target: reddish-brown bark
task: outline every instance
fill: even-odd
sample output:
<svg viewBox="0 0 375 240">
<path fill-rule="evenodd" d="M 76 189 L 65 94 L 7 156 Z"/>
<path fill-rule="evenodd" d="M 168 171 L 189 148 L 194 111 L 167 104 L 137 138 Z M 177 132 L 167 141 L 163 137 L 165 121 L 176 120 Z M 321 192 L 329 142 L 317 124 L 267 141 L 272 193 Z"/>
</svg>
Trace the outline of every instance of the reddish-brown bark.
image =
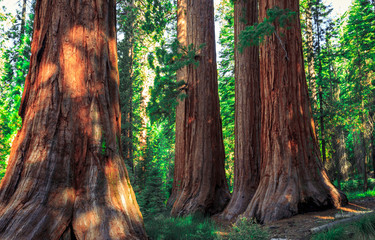
<svg viewBox="0 0 375 240">
<path fill-rule="evenodd" d="M 120 115 L 119 102 L 115 20 L 115 0 L 104 1 L 82 0 L 84 1 L 37 0 L 36 9 L 31 61 L 20 109 L 23 125 L 13 143 L 7 172 L 0 186 L 0 239 L 147 239 L 142 218 L 121 155 L 120 144 Z"/>
<path fill-rule="evenodd" d="M 181 192 L 181 185 L 184 174 L 185 150 L 185 99 L 178 99 L 178 105 L 176 108 L 176 121 L 175 144 L 175 151 L 174 174 L 172 192 L 167 204 L 170 207 L 172 207 L 176 199 Z M 177 0 L 177 35 L 179 43 L 183 49 L 187 47 L 186 43 L 187 39 L 186 24 L 186 0 Z M 186 82 L 187 80 L 187 69 L 188 68 L 184 67 L 177 71 L 177 82 L 183 81 Z"/>
<path fill-rule="evenodd" d="M 213 0 L 182 0 L 181 5 L 186 5 L 186 27 L 187 39 L 186 43 L 188 46 L 192 44 L 195 48 L 199 48 L 202 44 L 206 44 L 201 50 L 197 51 L 195 59 L 199 61 L 199 66 L 191 65 L 187 66 L 187 92 L 188 98 L 185 99 L 184 132 L 184 152 L 185 158 L 180 173 L 183 174 L 181 184 L 181 191 L 178 195 L 174 203 L 171 214 L 175 216 L 180 216 L 196 212 L 200 212 L 204 214 L 214 214 L 222 211 L 229 200 L 229 193 L 225 177 L 224 164 L 224 149 L 222 137 L 222 129 L 220 117 L 216 63 L 214 27 L 214 11 Z M 181 176 L 175 176 L 176 179 Z"/>
<path fill-rule="evenodd" d="M 314 125 L 311 114 L 302 54 L 301 30 L 298 15 L 293 21 L 291 29 L 287 30 L 276 27 L 276 33 L 266 38 L 260 48 L 260 68 L 261 90 L 262 121 L 261 132 L 261 149 L 262 155 L 260 184 L 248 208 L 243 215 L 247 217 L 254 217 L 260 222 L 270 222 L 304 212 L 334 207 L 338 207 L 347 202 L 346 196 L 338 191 L 330 182 L 321 162 L 319 148 L 314 130 Z M 267 9 L 277 6 L 283 9 L 287 8 L 299 14 L 299 0 L 265 0 L 260 2 L 260 19 L 265 19 Z"/>
<path fill-rule="evenodd" d="M 234 182 L 233 191 L 231 200 L 225 210 L 220 216 L 229 220 L 233 219 L 246 210 L 259 184 L 260 144 L 260 92 L 259 69 L 259 46 L 245 48 L 241 54 L 238 50 L 237 45 L 241 31 L 248 25 L 254 25 L 258 20 L 258 0 L 239 0 L 235 2 L 234 21 L 234 29 L 236 49 L 235 54 L 235 151 Z"/>
</svg>

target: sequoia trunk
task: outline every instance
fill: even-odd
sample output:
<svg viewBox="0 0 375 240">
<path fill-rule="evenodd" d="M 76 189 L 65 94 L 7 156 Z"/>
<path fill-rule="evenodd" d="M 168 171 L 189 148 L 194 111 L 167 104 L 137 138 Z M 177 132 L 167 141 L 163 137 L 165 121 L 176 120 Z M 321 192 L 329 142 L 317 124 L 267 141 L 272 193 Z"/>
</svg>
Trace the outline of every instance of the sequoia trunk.
<svg viewBox="0 0 375 240">
<path fill-rule="evenodd" d="M 175 144 L 175 151 L 174 174 L 172 192 L 167 204 L 170 207 L 172 207 L 176 199 L 181 192 L 181 185 L 183 178 L 184 174 L 185 152 L 185 99 L 177 99 L 178 103 L 176 110 L 176 121 Z M 177 35 L 179 43 L 182 48 L 186 48 L 187 34 L 186 29 L 187 25 L 186 18 L 186 0 L 177 0 Z M 177 82 L 183 81 L 187 82 L 187 67 L 183 67 L 177 71 Z"/>
<path fill-rule="evenodd" d="M 236 46 L 235 55 L 235 115 L 235 154 L 234 177 L 234 183 L 232 197 L 227 207 L 220 216 L 229 220 L 233 219 L 246 210 L 258 186 L 259 182 L 260 146 L 260 92 L 259 69 L 259 46 L 247 47 L 241 54 Z M 235 44 L 237 45 L 241 31 L 248 25 L 254 25 L 258 20 L 258 0 L 239 0 L 235 2 L 234 23 Z"/>
<path fill-rule="evenodd" d="M 224 149 L 222 137 L 222 130 L 219 105 L 216 60 L 214 28 L 214 11 L 213 0 L 182 0 L 180 5 L 186 5 L 186 20 L 187 46 L 193 45 L 197 50 L 195 60 L 199 61 L 199 66 L 192 64 L 187 67 L 187 93 L 188 97 L 185 99 L 184 132 L 184 155 L 185 155 L 182 174 L 181 191 L 173 206 L 171 214 L 175 216 L 179 216 L 197 212 L 210 215 L 222 211 L 229 200 L 229 195 L 224 168 Z M 199 50 L 198 50 L 202 44 L 206 44 Z"/>
<path fill-rule="evenodd" d="M 146 239 L 142 217 L 129 181 L 125 165 L 121 157 L 119 94 L 118 90 L 119 82 L 117 63 L 116 43 L 115 0 L 103 1 L 85 0 L 81 1 L 37 0 L 30 68 L 26 81 L 20 109 L 23 125 L 13 143 L 7 172 L 0 186 L 0 239 Z"/>
<path fill-rule="evenodd" d="M 281 28 L 277 25 L 275 32 L 264 40 L 260 48 L 260 69 L 261 91 L 262 120 L 261 133 L 261 173 L 259 186 L 248 208 L 242 216 L 249 217 L 254 217 L 260 222 L 270 222 L 304 212 L 324 209 L 332 207 L 338 207 L 347 202 L 346 196 L 340 193 L 330 182 L 321 162 L 319 149 L 316 138 L 311 112 L 303 62 L 301 32 L 298 16 L 291 23 L 290 29 Z M 284 1 L 265 0 L 260 2 L 260 19 L 265 19 L 267 9 L 277 6 L 282 9 L 289 9 L 299 14 L 299 0 Z"/>
</svg>

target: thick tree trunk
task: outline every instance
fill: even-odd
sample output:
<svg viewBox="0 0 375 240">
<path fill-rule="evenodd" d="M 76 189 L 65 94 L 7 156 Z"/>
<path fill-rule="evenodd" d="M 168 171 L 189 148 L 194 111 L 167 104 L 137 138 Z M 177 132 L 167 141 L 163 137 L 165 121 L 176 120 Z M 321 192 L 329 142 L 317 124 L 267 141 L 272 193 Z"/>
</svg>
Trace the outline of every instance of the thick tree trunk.
<svg viewBox="0 0 375 240">
<path fill-rule="evenodd" d="M 36 9 L 31 62 L 20 109 L 23 125 L 13 143 L 7 172 L 0 186 L 0 239 L 147 239 L 142 218 L 121 155 L 119 94 L 118 89 L 119 83 L 116 46 L 115 0 L 103 1 L 79 1 L 37 0 Z"/>
<path fill-rule="evenodd" d="M 204 214 L 214 214 L 223 210 L 230 198 L 224 170 L 224 147 L 222 137 L 222 129 L 220 116 L 216 62 L 214 23 L 214 11 L 213 0 L 185 0 L 180 3 L 186 6 L 186 16 L 187 24 L 186 28 L 187 38 L 187 45 L 193 45 L 196 49 L 203 44 L 206 44 L 201 50 L 197 51 L 195 58 L 200 62 L 198 67 L 193 64 L 187 67 L 187 73 L 188 97 L 185 101 L 185 113 L 184 148 L 185 156 L 182 174 L 181 192 L 174 203 L 171 214 L 175 216 L 180 216 L 196 212 L 200 212 Z"/>
<path fill-rule="evenodd" d="M 182 187 L 182 181 L 184 176 L 185 162 L 185 105 L 186 107 L 185 99 L 177 99 L 178 105 L 176 108 L 176 121 L 175 144 L 175 154 L 174 171 L 174 175 L 172 191 L 171 195 L 167 202 L 167 206 L 172 207 L 177 197 L 180 195 Z M 186 29 L 187 25 L 186 18 L 186 0 L 177 0 L 177 35 L 179 43 L 181 47 L 186 48 L 187 46 L 187 33 Z M 177 71 L 177 82 L 183 81 L 186 82 L 187 80 L 187 67 L 183 67 Z"/>
<path fill-rule="evenodd" d="M 236 93 L 235 124 L 235 154 L 234 177 L 234 186 L 231 200 L 225 210 L 220 216 L 229 220 L 233 219 L 246 210 L 259 184 L 260 144 L 260 92 L 259 69 L 259 46 L 245 48 L 244 53 L 240 53 L 237 47 L 235 53 L 235 89 Z M 235 34 L 235 44 L 238 43 L 239 34 L 248 25 L 254 25 L 258 20 L 258 0 L 243 1 L 245 0 L 239 0 L 235 2 L 234 22 Z"/>
<path fill-rule="evenodd" d="M 291 29 L 286 30 L 276 26 L 276 32 L 271 36 L 266 38 L 260 49 L 261 103 L 262 107 L 261 148 L 262 155 L 260 184 L 248 208 L 243 215 L 247 217 L 254 217 L 260 222 L 270 222 L 304 212 L 324 209 L 332 207 L 338 207 L 347 202 L 346 196 L 338 191 L 330 182 L 321 162 L 319 149 L 316 138 L 309 100 L 302 56 L 302 43 L 299 16 L 293 22 Z M 299 0 L 283 1 L 265 0 L 260 2 L 260 19 L 265 19 L 267 9 L 277 6 L 283 9 L 287 8 L 299 13 Z"/>
</svg>

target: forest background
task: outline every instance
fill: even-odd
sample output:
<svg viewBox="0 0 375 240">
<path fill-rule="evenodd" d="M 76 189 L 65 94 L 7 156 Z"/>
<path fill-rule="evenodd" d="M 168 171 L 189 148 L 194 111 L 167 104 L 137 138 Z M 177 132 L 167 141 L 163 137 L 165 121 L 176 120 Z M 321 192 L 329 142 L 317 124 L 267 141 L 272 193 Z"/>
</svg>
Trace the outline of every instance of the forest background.
<svg viewBox="0 0 375 240">
<path fill-rule="evenodd" d="M 374 126 L 375 114 L 375 72 L 375 6 L 373 0 L 336 1 L 334 8 L 326 3 L 318 0 L 301 0 L 300 5 L 305 64 L 311 104 L 324 165 L 331 179 L 337 187 L 345 191 L 349 198 L 374 194 L 375 144 Z M 182 84 L 176 82 L 176 72 L 181 66 L 176 39 L 176 1 L 154 0 L 137 1 L 125 0 L 118 2 L 118 45 L 122 123 L 122 140 L 124 157 L 143 216 L 147 219 L 166 212 L 166 204 L 170 194 L 173 182 L 175 130 L 175 110 L 178 98 L 186 98 L 178 91 Z M 34 1 L 0 1 L 4 7 L 0 9 L 0 179 L 4 176 L 12 140 L 21 125 L 18 113 L 25 77 L 29 68 L 30 50 L 34 11 Z M 231 190 L 233 185 L 234 141 L 234 34 L 233 29 L 234 19 L 233 2 L 229 0 L 217 0 L 216 5 L 216 19 L 219 90 L 223 134 L 226 156 L 225 167 L 228 184 Z"/>
</svg>

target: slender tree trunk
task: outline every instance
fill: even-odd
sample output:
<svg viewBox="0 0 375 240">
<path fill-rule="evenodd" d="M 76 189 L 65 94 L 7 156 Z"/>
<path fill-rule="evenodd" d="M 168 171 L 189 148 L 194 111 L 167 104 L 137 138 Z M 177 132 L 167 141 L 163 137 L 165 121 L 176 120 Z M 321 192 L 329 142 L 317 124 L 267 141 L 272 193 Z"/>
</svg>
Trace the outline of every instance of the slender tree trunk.
<svg viewBox="0 0 375 240">
<path fill-rule="evenodd" d="M 357 166 L 357 171 L 358 175 L 363 175 L 363 169 L 361 147 L 360 136 L 360 132 L 359 134 L 357 130 L 353 135 L 353 147 L 355 162 L 356 168 Z"/>
<path fill-rule="evenodd" d="M 320 134 L 322 151 L 323 165 L 324 167 L 326 163 L 326 149 L 325 132 L 324 119 L 323 100 L 323 95 L 322 88 L 320 85 L 319 90 L 319 103 L 320 101 L 319 108 L 320 114 L 319 118 L 320 124 Z M 321 71 L 320 72 L 321 74 Z"/>
<path fill-rule="evenodd" d="M 363 187 L 363 191 L 366 192 L 368 188 L 367 170 L 367 145 L 363 130 L 362 132 L 361 130 L 360 134 L 361 140 L 361 144 L 362 160 L 363 178 L 364 185 Z"/>
<path fill-rule="evenodd" d="M 231 220 L 246 210 L 259 184 L 260 144 L 260 92 L 259 69 L 259 46 L 245 48 L 244 53 L 240 53 L 237 47 L 235 53 L 235 72 L 236 84 L 235 88 L 236 94 L 235 123 L 235 154 L 234 177 L 234 186 L 231 200 L 221 216 L 226 219 Z M 239 0 L 235 2 L 234 24 L 235 32 L 235 44 L 237 45 L 241 31 L 248 25 L 254 25 L 258 20 L 258 0 Z"/>
<path fill-rule="evenodd" d="M 319 107 L 320 133 L 322 152 L 323 167 L 326 163 L 326 150 L 325 131 L 324 122 L 323 93 L 322 86 L 319 86 L 319 91 L 318 95 L 319 101 Z M 321 47 L 320 43 L 321 37 L 321 30 L 319 18 L 319 11 L 315 9 L 314 18 L 315 22 L 317 31 L 317 46 L 318 64 L 319 70 L 318 74 L 318 78 L 321 79 L 322 77 L 322 63 L 320 54 L 321 52 Z M 320 3 L 320 0 L 316 0 L 316 7 L 317 9 Z M 321 85 L 321 80 L 320 83 Z"/>
<path fill-rule="evenodd" d="M 336 177 L 338 184 L 338 189 L 341 189 L 341 180 L 346 180 L 348 177 L 348 172 L 347 174 L 348 169 L 347 154 L 346 155 L 345 138 L 343 128 L 343 126 L 339 125 L 335 127 L 335 132 L 333 140 L 334 151 L 334 155 L 336 170 Z"/>
<path fill-rule="evenodd" d="M 307 74 L 309 82 L 309 86 L 311 91 L 311 95 L 312 105 L 313 112 L 317 110 L 317 99 L 316 78 L 315 66 L 314 51 L 314 41 L 313 34 L 312 13 L 312 0 L 309 0 L 307 4 L 306 15 L 306 27 L 307 47 L 308 51 L 307 52 L 308 70 L 308 74 Z"/>
<path fill-rule="evenodd" d="M 320 210 L 333 207 L 338 207 L 347 202 L 346 196 L 342 194 L 331 184 L 320 160 L 320 154 L 314 129 L 314 123 L 312 119 L 303 61 L 301 31 L 299 17 L 297 17 L 290 29 L 286 30 L 276 26 L 276 32 L 271 36 L 266 38 L 260 48 L 261 103 L 262 109 L 261 144 L 261 173 L 259 186 L 248 208 L 243 215 L 247 217 L 254 217 L 260 222 L 270 222 L 280 219 L 290 217 L 296 214 L 311 211 Z M 299 13 L 299 0 L 285 1 L 265 0 L 260 2 L 260 19 L 265 19 L 267 9 L 277 6 L 283 9 L 290 9 L 295 12 Z"/>
<path fill-rule="evenodd" d="M 345 133 L 343 127 L 341 127 L 340 130 L 339 153 L 340 151 L 340 171 L 342 178 L 344 181 L 348 180 L 349 176 L 349 172 L 350 164 L 348 160 L 348 157 L 346 147 L 346 140 Z"/>
<path fill-rule="evenodd" d="M 133 12 L 134 8 L 134 3 L 132 0 L 128 0 L 124 5 L 124 8 L 122 14 L 126 15 L 126 20 L 123 24 L 122 30 L 124 34 L 124 38 L 119 44 L 119 51 L 122 51 L 122 54 L 120 55 L 119 64 L 123 70 L 120 74 L 120 101 L 122 120 L 122 147 L 124 159 L 130 168 L 133 174 L 135 173 L 134 164 L 133 153 L 134 149 L 133 144 L 133 57 L 133 44 L 134 32 L 133 30 L 135 17 Z"/>
<path fill-rule="evenodd" d="M 363 96 L 363 83 L 362 81 L 365 74 L 362 69 L 362 56 L 360 51 L 358 47 L 357 50 L 357 56 L 358 58 L 357 65 L 359 73 L 358 73 L 360 81 L 359 82 L 360 86 L 360 90 L 359 94 L 361 101 L 361 128 L 360 132 L 361 150 L 363 177 L 364 186 L 363 191 L 366 192 L 368 187 L 367 184 L 367 146 L 365 134 L 364 132 L 367 128 L 365 112 L 365 106 Z M 357 36 L 358 41 L 360 41 L 360 36 Z M 359 44 L 362 45 L 364 44 Z"/>
<path fill-rule="evenodd" d="M 228 202 L 230 197 L 225 176 L 224 163 L 225 158 L 219 104 L 216 59 L 214 25 L 214 11 L 213 0 L 183 0 L 180 5 L 186 5 L 186 21 L 187 45 L 193 45 L 196 49 L 203 44 L 206 44 L 201 50 L 197 51 L 195 58 L 199 63 L 198 67 L 193 64 L 187 67 L 187 73 L 188 97 L 185 101 L 185 114 L 184 147 L 185 157 L 183 167 L 183 174 L 181 186 L 181 192 L 174 203 L 171 214 L 180 216 L 197 212 L 210 215 L 222 211 Z"/>
<path fill-rule="evenodd" d="M 151 96 L 150 93 L 150 89 L 153 84 L 155 77 L 155 73 L 151 71 L 148 66 L 148 54 L 145 53 L 149 51 L 152 52 L 155 50 L 155 47 L 151 45 L 151 38 L 147 38 L 142 42 L 146 47 L 143 53 L 143 58 L 140 60 L 142 80 L 142 86 L 140 103 L 139 108 L 139 120 L 141 121 L 141 125 L 139 129 L 137 137 L 138 139 L 138 150 L 139 154 L 136 165 L 136 177 L 135 181 L 140 188 L 140 189 L 144 189 L 146 181 L 146 176 L 147 166 L 150 159 L 150 154 L 148 135 L 148 127 L 150 123 L 150 119 L 147 111 L 147 107 L 150 101 Z"/>
<path fill-rule="evenodd" d="M 373 178 L 375 175 L 375 141 L 374 132 L 375 116 L 375 112 L 372 110 L 371 109 L 369 113 L 372 124 L 370 133 L 371 151 L 371 158 L 373 170 Z M 374 99 L 373 102 L 374 103 L 375 103 Z"/>
<path fill-rule="evenodd" d="M 336 173 L 336 177 L 338 184 L 338 189 L 341 189 L 341 181 L 342 179 L 347 180 L 348 176 L 348 172 L 349 164 L 347 158 L 345 141 L 344 128 L 343 124 L 337 123 L 334 128 L 334 134 L 332 146 L 333 146 L 334 154 L 333 154 L 335 161 Z M 337 107 L 340 102 L 340 87 L 337 85 L 333 87 L 332 94 L 332 98 L 331 102 Z M 332 78 L 330 74 L 330 81 L 332 84 Z M 327 46 L 330 47 L 328 40 L 327 42 Z M 334 72 L 336 76 L 336 71 L 334 71 Z M 337 80 L 337 75 L 336 78 Z"/>
<path fill-rule="evenodd" d="M 174 176 L 171 196 L 170 197 L 167 202 L 167 206 L 172 207 L 176 199 L 181 193 L 183 177 L 184 177 L 185 163 L 185 109 L 186 103 L 185 99 L 177 99 L 178 103 L 176 110 L 176 121 L 175 144 L 175 153 L 174 172 Z M 177 0 L 177 35 L 179 43 L 182 48 L 187 48 L 187 33 L 186 29 L 187 25 L 186 18 L 187 2 L 184 0 Z M 186 82 L 187 80 L 187 67 L 183 67 L 183 68 L 177 71 L 177 82 L 183 81 Z"/>
<path fill-rule="evenodd" d="M 120 127 L 121 119 L 119 104 L 119 80 L 117 64 L 115 7 L 115 0 L 103 1 L 77 1 L 37 0 L 36 8 L 31 62 L 19 113 L 22 118 L 23 124 L 13 143 L 7 172 L 0 186 L 0 239 L 147 239 L 142 218 L 121 155 Z"/>
<path fill-rule="evenodd" d="M 20 41 L 22 41 L 22 39 L 25 33 L 26 17 L 27 1 L 28 0 L 23 0 L 22 8 L 21 19 L 20 37 L 21 38 Z"/>
</svg>

